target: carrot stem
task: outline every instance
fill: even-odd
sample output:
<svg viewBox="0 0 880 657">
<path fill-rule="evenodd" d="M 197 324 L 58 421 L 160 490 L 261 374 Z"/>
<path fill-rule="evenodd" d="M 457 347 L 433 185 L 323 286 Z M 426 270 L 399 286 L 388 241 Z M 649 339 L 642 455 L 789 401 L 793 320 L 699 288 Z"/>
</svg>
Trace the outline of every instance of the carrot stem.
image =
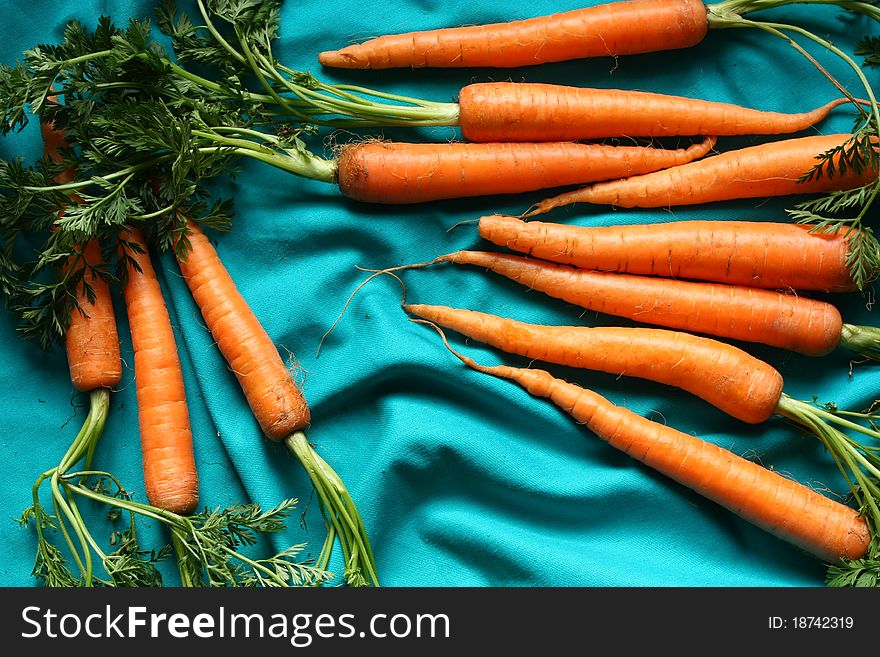
<svg viewBox="0 0 880 657">
<path fill-rule="evenodd" d="M 858 424 L 844 420 L 816 406 L 795 399 L 784 393 L 779 398 L 778 413 L 804 428 L 820 439 L 834 459 L 845 467 L 844 476 L 850 484 L 850 488 L 871 526 L 872 535 L 876 536 L 880 526 L 880 489 L 877 484 L 880 479 L 880 459 L 870 447 L 866 447 L 827 423 L 830 421 L 855 431 L 879 438 L 880 433 L 873 432 Z M 853 484 L 850 474 L 857 483 Z"/>
<path fill-rule="evenodd" d="M 375 561 L 365 529 L 359 513 L 344 483 L 334 470 L 315 452 L 303 431 L 297 431 L 284 439 L 284 443 L 294 453 L 304 466 L 318 492 L 323 510 L 329 512 L 329 522 L 338 532 L 345 562 L 346 578 L 351 585 L 366 585 L 371 582 L 375 587 L 380 585 L 376 574 Z"/>
<path fill-rule="evenodd" d="M 864 326 L 848 324 L 843 324 L 841 334 L 841 346 L 845 347 L 857 353 L 873 360 L 880 360 L 880 328 L 868 326 Z"/>
<path fill-rule="evenodd" d="M 109 390 L 101 388 L 90 391 L 90 409 L 79 431 L 57 466 L 41 474 L 37 479 L 32 490 L 35 511 L 41 512 L 42 506 L 39 500 L 39 491 L 44 481 L 49 480 L 53 505 L 56 511 L 57 526 L 68 547 L 75 564 L 80 571 L 85 586 L 92 586 L 92 566 L 89 546 L 90 536 L 80 515 L 65 497 L 61 483 L 68 470 L 85 456 L 90 462 L 97 443 L 102 434 L 109 410 Z M 44 543 L 46 539 L 39 518 L 36 524 L 38 542 Z M 79 550 L 75 545 L 68 526 L 68 521 L 80 545 Z"/>
</svg>

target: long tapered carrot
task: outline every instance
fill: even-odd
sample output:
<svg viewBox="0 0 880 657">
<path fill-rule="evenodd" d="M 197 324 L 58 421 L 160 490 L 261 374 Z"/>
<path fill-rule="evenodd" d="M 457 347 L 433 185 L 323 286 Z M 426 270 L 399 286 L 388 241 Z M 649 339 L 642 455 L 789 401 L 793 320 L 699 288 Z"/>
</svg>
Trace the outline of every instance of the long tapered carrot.
<svg viewBox="0 0 880 657">
<path fill-rule="evenodd" d="M 534 216 L 568 204 L 587 203 L 629 208 L 635 207 L 646 208 L 671 207 L 731 200 L 817 193 L 862 187 L 877 179 L 878 171 L 870 166 L 858 171 L 852 168 L 835 176 L 815 176 L 809 180 L 801 180 L 817 163 L 822 154 L 842 145 L 852 135 L 837 134 L 792 138 L 720 153 L 696 162 L 636 176 L 598 183 L 542 200 L 522 216 Z"/>
<path fill-rule="evenodd" d="M 558 326 L 529 324 L 486 313 L 443 306 L 408 304 L 404 309 L 409 313 L 506 352 L 548 362 L 658 382 L 688 391 L 736 418 L 754 424 L 766 421 L 776 413 L 782 393 L 783 379 L 776 369 L 733 345 L 679 331 L 651 328 Z"/>
<path fill-rule="evenodd" d="M 804 113 L 785 113 L 764 111 L 730 104 L 649 92 L 614 89 L 584 88 L 538 83 L 490 82 L 467 85 L 461 89 L 459 97 L 459 123 L 464 139 L 474 142 L 533 141 L 572 141 L 615 137 L 709 135 L 720 136 L 794 133 L 814 125 L 828 116 L 832 109 L 850 101 L 843 97 Z"/>
<path fill-rule="evenodd" d="M 542 259 L 586 269 L 720 282 L 760 288 L 845 292 L 857 289 L 848 270 L 849 240 L 853 237 L 842 231 L 831 233 L 815 231 L 808 225 L 763 221 L 729 221 L 695 220 L 607 226 L 582 226 L 524 220 L 502 215 L 488 215 L 479 220 L 479 234 L 489 242 Z"/>
<path fill-rule="evenodd" d="M 344 148 L 338 157 L 336 179 L 342 194 L 352 199 L 374 203 L 401 204 L 483 195 L 518 193 L 599 180 L 608 180 L 686 163 L 706 155 L 717 142 L 713 136 L 682 149 L 672 149 L 563 142 L 465 143 L 427 143 L 367 142 Z"/>
<path fill-rule="evenodd" d="M 180 270 L 216 344 L 235 375 L 260 427 L 269 440 L 284 443 L 302 463 L 314 484 L 331 529 L 328 539 L 331 546 L 335 535 L 341 543 L 344 555 L 347 581 L 354 585 L 379 584 L 374 559 L 364 525 L 357 508 L 341 478 L 315 451 L 306 438 L 304 431 L 310 424 L 311 416 L 307 402 L 271 339 L 236 286 L 212 244 L 196 222 L 188 221 L 187 248 L 177 256 Z"/>
<path fill-rule="evenodd" d="M 383 36 L 337 50 L 321 52 L 317 58 L 322 65 L 334 67 L 379 69 L 402 67 L 517 67 L 579 58 L 624 55 L 690 47 L 700 42 L 708 34 L 707 7 L 699 0 L 635 0 L 630 2 L 616 2 L 545 16 L 505 23 L 449 28 Z"/>
<path fill-rule="evenodd" d="M 806 297 L 757 288 L 584 270 L 536 259 L 506 254 L 472 251 L 459 251 L 439 257 L 437 261 L 472 265 L 485 268 L 539 291 L 587 309 L 669 328 L 770 345 L 814 356 L 828 354 L 840 345 L 848 346 L 844 337 L 852 331 L 859 332 L 863 327 L 844 327 L 840 312 L 830 303 Z"/>
<path fill-rule="evenodd" d="M 139 229 L 133 228 L 120 234 L 120 240 L 139 246 L 141 253 L 128 249 L 127 254 L 136 264 L 127 264 L 128 276 L 124 288 L 124 296 L 133 344 L 136 392 L 146 494 L 152 505 L 177 513 L 191 513 L 198 503 L 198 477 L 194 457 L 193 441 L 182 370 L 170 319 L 144 236 Z"/>
<path fill-rule="evenodd" d="M 654 422 L 612 402 L 597 393 L 555 377 L 543 370 L 504 366 L 484 366 L 450 348 L 451 351 L 470 367 L 480 372 L 515 382 L 535 397 L 548 399 L 590 430 L 603 441 L 781 539 L 787 541 L 828 562 L 862 558 L 873 540 L 867 522 L 856 510 L 718 446 L 664 424 Z"/>
</svg>

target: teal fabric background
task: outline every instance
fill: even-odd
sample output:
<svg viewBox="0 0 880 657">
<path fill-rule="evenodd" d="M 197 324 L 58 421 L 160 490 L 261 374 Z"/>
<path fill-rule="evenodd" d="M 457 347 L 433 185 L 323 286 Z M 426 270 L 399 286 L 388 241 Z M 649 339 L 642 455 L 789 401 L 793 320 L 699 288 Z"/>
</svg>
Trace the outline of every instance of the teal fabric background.
<svg viewBox="0 0 880 657">
<path fill-rule="evenodd" d="M 392 279 L 375 281 L 360 291 L 317 355 L 318 342 L 364 275 L 355 266 L 378 268 L 422 261 L 459 248 L 483 248 L 472 223 L 449 230 L 456 223 L 494 212 L 521 213 L 536 197 L 532 195 L 475 199 L 398 208 L 362 205 L 345 200 L 330 186 L 295 178 L 257 163 L 245 163 L 237 182 L 220 184 L 218 193 L 235 196 L 237 213 L 233 232 L 214 235 L 222 259 L 278 347 L 298 362 L 314 417 L 309 437 L 350 487 L 369 531 L 384 586 L 822 586 L 824 565 L 608 447 L 547 402 L 531 398 L 517 386 L 469 370 L 444 349 L 433 330 L 409 322 L 399 307 L 400 289 Z M 712 33 L 689 51 L 566 63 L 512 70 L 396 71 L 379 72 L 319 70 L 316 52 L 382 33 L 521 18 L 598 3 L 594 0 L 450 3 L 433 0 L 386 0 L 365 9 L 361 0 L 302 0 L 284 5 L 279 60 L 329 81 L 344 81 L 437 100 L 453 100 L 467 82 L 509 79 L 666 92 L 783 111 L 803 111 L 836 97 L 838 92 L 788 46 L 760 33 L 743 30 Z M 274 548 L 304 540 L 317 552 L 324 534 L 307 477 L 289 453 L 262 438 L 232 374 L 215 348 L 173 260 L 166 253 L 155 258 L 175 326 L 185 373 L 201 477 L 201 505 L 212 507 L 253 500 L 269 505 L 289 496 L 301 501 L 288 532 L 272 539 Z M 46 354 L 19 339 L 8 316 L 0 317 L 0 442 L 4 463 L 0 489 L 0 585 L 30 586 L 36 534 L 15 524 L 38 474 L 56 463 L 83 420 L 85 399 L 71 390 L 63 353 Z M 818 443 L 777 419 L 755 427 L 734 421 L 692 396 L 663 386 L 551 366 L 552 372 L 597 391 L 635 411 L 709 440 L 831 494 L 845 494 L 845 483 Z M 625 322 L 580 310 L 479 270 L 445 266 L 405 274 L 409 301 L 456 305 L 536 322 L 595 325 Z M 91 26 L 102 12 L 120 21 L 151 14 L 152 2 L 12 0 L 0 30 L 0 59 L 12 64 L 28 46 L 58 40 L 63 24 L 74 17 Z M 850 370 L 850 355 L 840 351 L 819 360 L 750 345 L 747 349 L 781 370 L 788 394 L 863 408 L 879 395 L 880 371 L 868 365 Z M 130 339 L 122 305 L 117 306 L 125 369 L 96 459 L 143 499 Z M 782 220 L 786 200 L 752 201 L 644 212 L 573 206 L 554 213 L 547 219 L 589 225 L 696 218 Z M 866 19 L 842 20 L 834 9 L 790 7 L 767 16 L 799 22 L 852 51 L 853 36 L 878 31 Z M 42 150 L 35 124 L 0 143 L 1 156 L 35 158 Z M 879 321 L 868 294 L 834 296 L 847 321 L 867 324 Z M 454 344 L 483 363 L 527 364 L 451 335 Z M 446 140 L 457 137 L 455 129 L 385 130 L 389 138 Z M 846 132 L 852 125 L 849 110 L 839 109 L 817 131 Z M 860 94 L 854 76 L 831 57 L 819 54 L 828 68 Z M 312 148 L 329 155 L 333 144 L 362 136 L 345 133 L 312 141 Z M 718 146 L 726 149 L 757 142 L 757 138 L 725 139 Z M 145 524 L 147 535 L 163 541 L 162 532 Z"/>
</svg>

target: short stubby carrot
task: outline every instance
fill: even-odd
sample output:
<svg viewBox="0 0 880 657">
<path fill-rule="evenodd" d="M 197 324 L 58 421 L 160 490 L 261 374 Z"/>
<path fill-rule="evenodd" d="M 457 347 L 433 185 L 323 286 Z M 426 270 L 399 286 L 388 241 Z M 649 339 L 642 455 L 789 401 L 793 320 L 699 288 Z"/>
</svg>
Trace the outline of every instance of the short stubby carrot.
<svg viewBox="0 0 880 657">
<path fill-rule="evenodd" d="M 543 370 L 503 366 L 483 366 L 466 356 L 453 352 L 469 366 L 480 372 L 517 383 L 533 396 L 549 400 L 610 445 L 664 475 L 729 510 L 749 522 L 829 563 L 837 563 L 842 559 L 859 559 L 866 554 L 871 542 L 871 533 L 865 519 L 854 509 L 712 443 L 682 432 L 670 426 L 652 421 L 610 401 L 597 393 L 555 377 Z"/>
<path fill-rule="evenodd" d="M 77 286 L 76 303 L 64 332 L 65 347 L 72 384 L 77 390 L 82 392 L 105 388 L 114 388 L 120 383 L 122 375 L 118 331 L 111 293 L 108 283 L 100 276 L 90 270 L 83 272 L 83 282 Z M 80 247 L 78 255 L 70 257 L 64 268 L 64 275 L 75 275 L 88 267 L 99 267 L 104 263 L 99 242 L 93 239 L 86 242 L 85 247 Z M 51 124 L 45 122 L 40 125 L 44 148 L 44 157 L 53 162 L 62 161 L 61 149 L 68 147 L 63 134 Z M 65 183 L 73 179 L 75 173 L 68 169 L 56 177 L 56 182 Z M 56 102 L 56 98 L 49 96 L 49 102 Z M 86 290 L 86 283 L 91 289 L 91 295 Z"/>
<path fill-rule="evenodd" d="M 808 180 L 801 180 L 819 161 L 820 156 L 843 144 L 853 136 L 848 134 L 835 134 L 792 138 L 720 153 L 704 159 L 659 171 L 598 183 L 541 200 L 522 216 L 527 217 L 545 213 L 562 206 L 577 203 L 586 203 L 628 208 L 653 208 L 692 205 L 731 200 L 817 193 L 852 189 L 867 185 L 878 178 L 878 171 L 868 166 L 859 172 L 852 168 L 833 176 L 815 176 Z"/>
<path fill-rule="evenodd" d="M 813 356 L 827 355 L 842 343 L 844 325 L 839 311 L 830 303 L 802 296 L 749 287 L 661 278 L 579 269 L 546 261 L 507 254 L 472 251 L 459 251 L 441 257 L 436 260 L 485 268 L 539 291 L 589 310 L 626 318 L 643 323 L 778 347 Z"/>
<path fill-rule="evenodd" d="M 247 303 L 241 295 L 206 235 L 195 222 L 189 222 L 189 247 L 185 257 L 178 259 L 181 272 L 219 349 L 237 378 L 254 415 L 268 439 L 279 442 L 296 431 L 308 427 L 310 420 L 309 407 L 274 344 Z"/>
<path fill-rule="evenodd" d="M 624 137 L 653 137 L 699 135 L 715 136 L 784 134 L 801 131 L 821 121 L 837 106 L 851 101 L 842 97 L 805 113 L 787 113 L 764 111 L 731 104 L 649 92 L 614 89 L 585 88 L 539 83 L 490 82 L 470 84 L 461 89 L 459 97 L 459 123 L 464 139 L 474 142 L 533 141 L 567 141 Z"/>
<path fill-rule="evenodd" d="M 625 55 L 691 47 L 702 41 L 708 30 L 707 8 L 700 0 L 633 0 L 625 2 L 614 2 L 551 15 L 503 23 L 439 29 L 382 36 L 337 50 L 321 52 L 317 58 L 322 65 L 331 67 L 369 69 L 441 67 L 517 67 L 589 57 Z"/>
<path fill-rule="evenodd" d="M 776 369 L 733 345 L 679 331 L 651 328 L 561 326 L 535 325 L 481 312 L 440 306 L 409 304 L 404 309 L 409 313 L 506 352 L 546 362 L 654 381 L 687 391 L 703 399 L 731 416 L 752 424 L 764 422 L 776 413 L 782 393 L 783 379 Z"/>
<path fill-rule="evenodd" d="M 127 255 L 134 259 L 140 270 L 130 264 L 124 290 L 124 296 L 131 332 L 134 355 L 135 380 L 146 495 L 152 505 L 177 513 L 191 513 L 198 503 L 198 477 L 195 464 L 193 442 L 182 371 L 173 330 L 159 283 L 152 265 L 146 241 L 139 229 L 133 228 L 120 234 L 120 240 L 140 246 L 142 253 L 135 253 L 129 249 Z"/>
<path fill-rule="evenodd" d="M 808 225 L 766 221 L 730 221 L 694 220 L 606 226 L 580 226 L 520 219 L 502 215 L 488 215 L 479 220 L 479 234 L 489 242 L 542 259 L 586 269 L 710 281 L 760 288 L 844 292 L 857 289 L 848 269 L 849 244 L 853 236 L 842 230 L 830 233 L 819 231 Z"/>
<path fill-rule="evenodd" d="M 485 195 L 519 193 L 598 180 L 609 180 L 687 163 L 708 153 L 717 141 L 710 137 L 687 148 L 673 149 L 564 142 L 466 143 L 426 143 L 366 142 L 342 149 L 338 158 L 336 178 L 341 192 L 348 198 L 372 203 L 400 204 Z"/>
<path fill-rule="evenodd" d="M 77 289 L 77 308 L 73 309 L 64 334 L 69 370 L 73 386 L 80 391 L 88 391 L 100 388 L 115 388 L 121 380 L 122 372 L 117 324 L 109 284 L 102 278 L 86 270 L 82 275 L 92 290 L 91 299 L 82 286 Z M 79 262 L 76 256 L 71 257 L 69 267 L 80 270 L 87 265 L 98 266 L 102 263 L 101 248 L 96 240 L 89 240 L 82 250 L 82 259 L 86 262 Z"/>
</svg>

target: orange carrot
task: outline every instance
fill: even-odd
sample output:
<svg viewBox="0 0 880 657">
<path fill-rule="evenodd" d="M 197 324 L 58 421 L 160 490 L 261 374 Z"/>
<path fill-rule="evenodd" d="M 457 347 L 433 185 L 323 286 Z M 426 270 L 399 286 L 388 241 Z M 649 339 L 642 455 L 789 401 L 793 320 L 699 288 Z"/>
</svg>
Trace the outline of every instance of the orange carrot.
<svg viewBox="0 0 880 657">
<path fill-rule="evenodd" d="M 439 306 L 412 304 L 404 307 L 407 312 L 476 340 L 510 353 L 557 364 L 634 377 L 665 384 L 688 391 L 736 418 L 754 424 L 766 421 L 776 413 L 782 392 L 783 378 L 774 368 L 736 347 L 713 339 L 665 329 L 644 328 L 549 326 L 534 325 L 475 311 Z"/>
<path fill-rule="evenodd" d="M 524 216 L 534 216 L 571 203 L 585 203 L 644 208 L 671 207 L 740 199 L 816 193 L 852 189 L 866 185 L 877 179 L 878 171 L 869 167 L 858 173 L 853 168 L 834 176 L 817 176 L 805 181 L 800 179 L 817 164 L 820 156 L 847 141 L 852 135 L 836 134 L 803 137 L 772 142 L 721 153 L 705 159 L 660 171 L 595 184 L 545 199 L 534 205 Z"/>
<path fill-rule="evenodd" d="M 499 215 L 490 215 L 479 219 L 479 235 L 492 243 L 540 258 L 581 268 L 637 274 L 711 281 L 761 288 L 843 292 L 857 289 L 848 271 L 849 240 L 853 238 L 840 231 L 834 233 L 814 232 L 807 225 L 758 221 L 720 221 L 702 220 L 592 227 L 530 221 Z"/>
<path fill-rule="evenodd" d="M 862 329 L 843 324 L 840 313 L 832 304 L 810 298 L 749 287 L 658 278 L 578 269 L 537 259 L 488 252 L 461 251 L 439 257 L 437 261 L 472 265 L 485 268 L 549 295 L 591 310 L 635 320 L 644 323 L 779 347 L 814 356 L 828 354 L 840 345 L 849 346 L 843 336 Z"/>
<path fill-rule="evenodd" d="M 459 99 L 459 122 L 464 138 L 473 142 L 533 141 L 566 141 L 622 137 L 651 136 L 777 134 L 801 131 L 826 118 L 832 109 L 850 101 L 843 97 L 807 112 L 791 114 L 756 110 L 731 104 L 639 91 L 588 88 L 536 83 L 493 82 L 467 85 L 461 89 Z"/>
<path fill-rule="evenodd" d="M 318 59 L 322 66 L 377 69 L 401 67 L 516 67 L 588 57 L 624 55 L 690 47 L 700 42 L 708 31 L 707 8 L 700 0 L 635 0 L 628 2 L 616 2 L 514 22 L 442 29 L 383 36 L 337 50 L 319 53 Z"/>
<path fill-rule="evenodd" d="M 122 372 L 117 324 L 110 290 L 106 280 L 87 271 L 84 275 L 92 289 L 93 295 L 92 300 L 81 286 L 77 291 L 77 302 L 81 310 L 73 309 L 64 335 L 67 358 L 72 383 L 78 391 L 89 391 L 98 388 L 115 388 L 121 380 Z M 90 240 L 82 251 L 82 262 L 75 256 L 71 257 L 69 267 L 80 269 L 88 265 L 97 266 L 102 263 L 101 251 L 97 240 Z"/>
<path fill-rule="evenodd" d="M 134 351 L 135 380 L 146 495 L 152 505 L 177 513 L 191 513 L 198 503 L 198 477 L 195 464 L 192 437 L 182 371 L 170 319 L 144 237 L 139 229 L 133 228 L 120 234 L 120 240 L 138 246 L 142 253 L 127 249 L 127 255 L 137 264 L 127 264 L 128 277 L 123 289 Z"/>
<path fill-rule="evenodd" d="M 208 239 L 195 222 L 190 222 L 186 257 L 178 259 L 181 272 L 220 351 L 235 374 L 250 406 L 265 435 L 272 441 L 280 441 L 296 431 L 307 428 L 310 422 L 309 407 L 274 344 L 238 290 Z"/>
<path fill-rule="evenodd" d="M 702 142 L 683 149 L 668 150 L 634 146 L 617 146 L 563 142 L 481 143 L 415 143 L 367 142 L 344 148 L 338 158 L 336 179 L 343 194 L 352 199 L 375 203 L 402 204 L 481 195 L 518 193 L 591 181 L 607 180 L 687 163 L 708 153 L 717 141 L 710 136 Z"/>
<path fill-rule="evenodd" d="M 245 396 L 264 434 L 272 441 L 284 443 L 304 466 L 317 492 L 325 517 L 331 528 L 320 561 L 325 567 L 335 537 L 340 541 L 344 557 L 346 582 L 356 586 L 379 585 L 374 557 L 359 511 L 340 477 L 309 443 L 303 430 L 308 427 L 311 418 L 309 407 L 272 341 L 239 291 L 208 238 L 195 222 L 189 220 L 186 249 L 178 252 L 178 262 L 183 276 L 219 349 L 237 378 Z"/>
<path fill-rule="evenodd" d="M 781 539 L 785 540 L 828 562 L 835 563 L 842 559 L 858 559 L 865 555 L 872 540 L 867 521 L 853 509 L 716 445 L 647 419 L 611 402 L 594 392 L 554 377 L 546 371 L 505 366 L 483 366 L 450 348 L 454 354 L 474 370 L 517 383 L 535 397 L 548 399 L 610 445 Z"/>
<path fill-rule="evenodd" d="M 117 325 L 109 286 L 103 278 L 88 271 L 83 274 L 84 280 L 77 290 L 76 302 L 78 307 L 71 314 L 64 336 L 69 369 L 72 383 L 77 390 L 86 391 L 117 386 L 121 380 L 122 372 Z M 99 244 L 96 240 L 89 240 L 81 251 L 81 255 L 70 257 L 64 269 L 66 275 L 77 275 L 83 268 L 101 266 L 102 256 Z M 63 135 L 50 124 L 41 123 L 41 132 L 44 144 L 44 156 L 54 162 L 61 161 L 60 149 L 66 146 Z M 73 179 L 73 171 L 66 171 L 56 177 L 59 183 L 68 182 Z M 94 296 L 90 299 L 84 287 L 87 282 Z"/>
</svg>

